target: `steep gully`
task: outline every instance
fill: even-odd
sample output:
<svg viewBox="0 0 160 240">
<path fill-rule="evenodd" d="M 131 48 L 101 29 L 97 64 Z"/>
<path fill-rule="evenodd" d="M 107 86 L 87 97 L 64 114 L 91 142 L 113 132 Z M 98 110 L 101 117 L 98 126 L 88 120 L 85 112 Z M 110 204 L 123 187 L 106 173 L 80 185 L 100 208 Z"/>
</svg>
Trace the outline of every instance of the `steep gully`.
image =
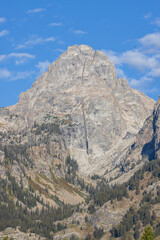
<svg viewBox="0 0 160 240">
<path fill-rule="evenodd" d="M 84 132 L 85 136 L 86 150 L 87 156 L 89 152 L 88 134 L 87 131 L 86 121 L 85 106 L 84 98 L 82 97 L 82 101 L 81 105 L 83 118 L 84 124 Z M 82 84 L 82 88 L 83 90 L 84 82 L 84 77 L 85 67 L 87 60 L 85 60 L 84 64 L 83 62 L 82 76 L 81 78 L 82 82 L 81 80 Z M 94 60 L 96 53 L 95 51 L 93 58 L 93 59 L 90 66 L 91 67 L 94 61 Z M 83 96 L 83 94 L 81 95 Z"/>
</svg>

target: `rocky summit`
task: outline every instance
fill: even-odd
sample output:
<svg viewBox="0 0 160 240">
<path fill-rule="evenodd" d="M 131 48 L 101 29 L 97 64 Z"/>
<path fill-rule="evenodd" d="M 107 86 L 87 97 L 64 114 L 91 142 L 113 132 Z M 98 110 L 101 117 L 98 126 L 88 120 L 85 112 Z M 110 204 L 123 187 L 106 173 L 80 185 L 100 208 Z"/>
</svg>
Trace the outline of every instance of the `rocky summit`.
<svg viewBox="0 0 160 240">
<path fill-rule="evenodd" d="M 119 164 L 126 149 L 134 140 L 134 137 L 143 125 L 144 120 L 152 113 L 155 101 L 136 90 L 129 87 L 126 79 L 117 78 L 116 71 L 114 65 L 103 52 L 93 50 L 91 47 L 84 45 L 76 45 L 71 47 L 54 62 L 48 67 L 48 71 L 42 74 L 27 92 L 21 93 L 19 101 L 16 105 L 9 107 L 10 112 L 21 117 L 21 127 L 31 125 L 35 122 L 50 122 L 53 118 L 57 118 L 60 123 L 63 138 L 67 149 L 71 156 L 77 160 L 81 172 L 87 174 L 92 174 L 98 172 L 103 175 L 107 168 L 110 172 L 118 164 Z"/>
</svg>

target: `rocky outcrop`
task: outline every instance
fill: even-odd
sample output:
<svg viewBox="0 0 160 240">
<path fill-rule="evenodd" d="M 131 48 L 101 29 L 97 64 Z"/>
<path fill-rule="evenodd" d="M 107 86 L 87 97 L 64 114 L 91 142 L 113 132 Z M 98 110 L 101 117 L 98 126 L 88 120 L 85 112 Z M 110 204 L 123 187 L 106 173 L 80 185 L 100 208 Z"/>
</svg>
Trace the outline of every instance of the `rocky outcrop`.
<svg viewBox="0 0 160 240">
<path fill-rule="evenodd" d="M 143 125 L 144 120 L 151 114 L 155 102 L 151 99 L 138 91 L 130 88 L 125 79 L 117 79 L 116 72 L 114 65 L 103 52 L 98 51 L 94 51 L 91 47 L 83 45 L 79 46 L 76 45 L 71 47 L 49 66 L 48 71 L 41 76 L 33 85 L 31 89 L 26 92 L 21 94 L 18 104 L 10 108 L 10 112 L 25 117 L 22 126 L 30 125 L 34 122 L 42 122 L 46 121 L 51 122 L 55 117 L 59 121 L 63 139 L 70 154 L 77 160 L 79 167 L 81 173 L 90 174 L 97 172 L 102 175 L 108 168 L 108 171 L 114 169 L 116 165 L 120 163 L 125 153 L 128 146 L 133 143 L 135 135 Z"/>
<path fill-rule="evenodd" d="M 84 237 L 79 233 L 75 231 L 73 230 L 75 229 L 69 229 L 67 230 L 60 233 L 62 234 L 58 234 L 53 237 L 54 240 L 58 240 L 73 239 L 84 239 Z"/>
<path fill-rule="evenodd" d="M 2 239 L 7 238 L 8 240 L 12 239 L 21 240 L 45 240 L 46 238 L 40 236 L 33 233 L 27 233 L 21 232 L 18 228 L 14 229 L 9 227 L 10 228 L 6 228 L 3 232 L 0 232 L 0 239 Z"/>
<path fill-rule="evenodd" d="M 23 116 L 19 116 L 16 114 L 10 112 L 9 109 L 10 108 L 0 108 L 0 136 L 1 138 L 1 134 L 8 131 L 9 130 L 13 130 L 18 129 L 21 125 L 22 127 L 22 122 L 24 122 L 24 120 Z"/>
<path fill-rule="evenodd" d="M 0 151 L 0 180 L 3 179 L 7 178 L 6 177 L 5 163 L 5 159 L 4 152 L 2 151 Z"/>
</svg>

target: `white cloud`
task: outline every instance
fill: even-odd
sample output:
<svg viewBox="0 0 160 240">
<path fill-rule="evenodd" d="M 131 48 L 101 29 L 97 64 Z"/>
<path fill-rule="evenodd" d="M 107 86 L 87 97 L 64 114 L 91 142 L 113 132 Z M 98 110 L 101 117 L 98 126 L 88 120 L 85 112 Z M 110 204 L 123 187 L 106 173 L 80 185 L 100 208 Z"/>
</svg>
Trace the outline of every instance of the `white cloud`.
<svg viewBox="0 0 160 240">
<path fill-rule="evenodd" d="M 113 61 L 115 65 L 119 65 L 126 64 L 136 68 L 142 71 L 145 69 L 151 69 L 156 67 L 159 66 L 159 62 L 157 61 L 155 57 L 149 57 L 139 50 L 138 49 L 136 50 L 129 50 L 120 54 L 118 54 L 114 52 L 109 50 L 110 51 L 105 51 L 103 50 L 108 57 Z"/>
<path fill-rule="evenodd" d="M 160 18 L 156 18 L 153 22 L 150 23 L 153 24 L 159 27 L 160 27 Z"/>
<path fill-rule="evenodd" d="M 150 71 L 148 75 L 155 77 L 160 77 L 160 65 L 159 63 L 159 67 L 155 68 L 154 68 Z"/>
<path fill-rule="evenodd" d="M 31 37 L 31 39 L 26 41 L 22 44 L 19 44 L 17 47 L 17 49 L 19 49 L 34 46 L 32 45 L 36 45 L 42 42 L 42 38 L 37 36 L 38 37 Z"/>
<path fill-rule="evenodd" d="M 28 15 L 30 13 L 37 13 L 47 10 L 44 8 L 34 8 L 36 9 L 31 9 L 27 11 Z"/>
<path fill-rule="evenodd" d="M 144 15 L 144 19 L 148 19 L 151 18 L 152 14 L 150 11 L 149 13 L 148 13 Z"/>
<path fill-rule="evenodd" d="M 14 52 L 6 55 L 0 55 L 0 62 L 1 62 L 7 59 L 14 58 L 15 60 L 15 62 L 18 66 L 18 64 L 22 64 L 26 62 L 30 59 L 34 59 L 35 57 L 36 56 L 31 54 L 25 53 L 18 53 Z"/>
<path fill-rule="evenodd" d="M 2 62 L 6 57 L 6 55 L 0 55 L 0 62 Z"/>
<path fill-rule="evenodd" d="M 34 45 L 43 44 L 47 42 L 54 42 L 55 40 L 56 39 L 52 36 L 53 37 L 44 38 L 40 37 L 37 35 L 31 35 L 28 40 L 23 43 L 18 45 L 17 48 L 18 49 L 26 48 L 29 47 L 33 47 Z"/>
<path fill-rule="evenodd" d="M 11 74 L 7 69 L 3 68 L 4 69 L 0 69 L 0 77 L 1 79 L 8 78 L 12 75 Z"/>
<path fill-rule="evenodd" d="M 113 61 L 116 67 L 117 72 L 117 76 L 126 78 L 126 74 L 124 71 L 124 67 L 129 65 L 131 69 L 134 68 L 138 70 L 139 72 L 139 79 L 134 78 L 130 79 L 128 78 L 130 87 L 137 88 L 137 89 L 147 93 L 155 92 L 155 89 L 153 88 L 151 83 L 157 79 L 155 78 L 160 78 L 160 32 L 154 32 L 156 33 L 151 33 L 147 34 L 141 38 L 136 40 L 139 44 L 139 47 L 136 49 L 131 49 L 124 52 L 118 53 L 108 50 L 103 50 L 106 55 Z"/>
<path fill-rule="evenodd" d="M 156 67 L 156 66 L 158 63 L 154 57 L 149 57 L 144 54 L 138 50 L 130 50 L 125 52 L 120 56 L 121 62 L 121 63 L 125 63 L 126 64 L 134 67 L 140 70 L 143 70 L 147 68 L 151 68 Z"/>
<path fill-rule="evenodd" d="M 27 59 L 23 58 L 19 59 L 18 58 L 15 62 L 17 66 L 18 65 L 23 64 L 27 62 Z"/>
<path fill-rule="evenodd" d="M 54 37 L 50 37 L 42 40 L 45 42 L 54 42 L 55 40 L 55 38 Z"/>
<path fill-rule="evenodd" d="M 121 64 L 121 60 L 117 53 L 113 51 L 110 50 L 106 50 L 102 49 L 104 50 L 100 50 L 104 52 L 115 65 L 120 65 Z"/>
<path fill-rule="evenodd" d="M 146 87 L 148 83 L 153 81 L 153 78 L 147 77 L 148 76 L 144 76 L 139 79 L 140 80 L 134 79 L 129 79 L 129 85 L 134 88 L 142 89 Z"/>
<path fill-rule="evenodd" d="M 49 25 L 51 26 L 60 26 L 64 25 L 60 22 L 54 22 Z"/>
<path fill-rule="evenodd" d="M 160 58 L 160 54 L 156 54 L 153 56 L 157 59 L 159 59 Z"/>
<path fill-rule="evenodd" d="M 79 35 L 86 34 L 87 34 L 87 32 L 80 30 L 77 30 L 73 31 L 74 33 Z"/>
<path fill-rule="evenodd" d="M 7 20 L 3 17 L 0 18 L 0 23 L 2 23 L 6 21 Z"/>
<path fill-rule="evenodd" d="M 46 72 L 50 63 L 47 59 L 46 61 L 42 62 L 37 62 L 39 63 L 35 66 L 39 69 L 39 75 L 40 75 L 45 72 Z"/>
<path fill-rule="evenodd" d="M 60 48 L 52 50 L 56 52 L 61 52 L 61 53 L 65 52 L 65 50 Z"/>
<path fill-rule="evenodd" d="M 30 54 L 26 53 L 18 53 L 12 52 L 14 53 L 11 53 L 7 56 L 11 57 L 20 58 L 27 58 L 31 59 L 35 58 L 35 55 Z"/>
<path fill-rule="evenodd" d="M 159 92 L 157 88 L 151 86 L 155 86 L 152 84 L 149 85 L 149 83 L 153 83 L 151 82 L 155 80 L 151 78 L 146 77 L 148 76 L 144 76 L 139 79 L 140 80 L 134 79 L 129 79 L 129 85 L 133 88 L 139 89 L 138 90 L 143 92 L 147 94 L 159 93 L 157 92 Z"/>
<path fill-rule="evenodd" d="M 119 68 L 116 68 L 117 77 L 124 78 L 126 78 L 126 76 L 123 70 Z"/>
<path fill-rule="evenodd" d="M 12 75 L 8 80 L 10 81 L 14 81 L 22 79 L 25 79 L 31 77 L 32 74 L 33 76 L 34 72 L 35 71 L 20 71 L 15 74 L 13 72 Z"/>
<path fill-rule="evenodd" d="M 0 37 L 1 37 L 5 36 L 9 34 L 9 31 L 8 30 L 4 30 L 0 32 Z"/>
<path fill-rule="evenodd" d="M 138 40 L 143 46 L 148 48 L 152 47 L 160 49 L 160 33 L 158 32 L 154 33 L 148 34 Z"/>
<path fill-rule="evenodd" d="M 25 79 L 30 77 L 34 74 L 36 73 L 33 71 L 23 71 L 15 72 L 11 72 L 7 69 L 0 69 L 0 79 L 3 79 L 7 81 L 14 81 L 22 79 Z"/>
<path fill-rule="evenodd" d="M 34 59 L 35 57 L 36 56 L 31 54 L 25 53 L 12 53 L 8 55 L 8 57 L 12 57 L 16 58 L 16 62 L 15 62 L 17 65 L 22 64 L 28 61 L 28 59 Z"/>
<path fill-rule="evenodd" d="M 141 85 L 141 81 L 139 80 L 134 79 L 130 79 L 129 84 L 131 87 L 136 88 L 140 87 Z"/>
</svg>

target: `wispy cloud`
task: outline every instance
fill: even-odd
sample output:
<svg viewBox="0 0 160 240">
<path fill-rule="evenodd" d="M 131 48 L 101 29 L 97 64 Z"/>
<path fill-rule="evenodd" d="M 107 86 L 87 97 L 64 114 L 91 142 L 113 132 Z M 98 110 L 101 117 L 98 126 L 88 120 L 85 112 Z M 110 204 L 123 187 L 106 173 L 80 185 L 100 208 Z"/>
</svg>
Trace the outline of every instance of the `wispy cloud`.
<svg viewBox="0 0 160 240">
<path fill-rule="evenodd" d="M 6 18 L 2 17 L 0 19 L 0 23 L 2 23 L 6 21 Z"/>
<path fill-rule="evenodd" d="M 61 26 L 64 25 L 60 22 L 53 22 L 49 25 L 52 26 Z"/>
<path fill-rule="evenodd" d="M 160 62 L 159 65 L 158 65 L 156 69 L 156 67 L 151 70 L 148 75 L 155 77 L 160 77 Z"/>
<path fill-rule="evenodd" d="M 12 52 L 14 53 L 10 53 L 8 56 L 10 57 L 23 58 L 23 57 L 32 59 L 35 58 L 35 55 L 30 54 L 26 53 L 18 53 Z"/>
<path fill-rule="evenodd" d="M 115 65 L 120 65 L 121 63 L 120 56 L 115 52 L 111 50 L 100 49 L 102 50 L 100 51 L 103 51 Z"/>
<path fill-rule="evenodd" d="M 45 8 L 34 8 L 36 9 L 31 9 L 27 11 L 28 14 L 33 13 L 37 13 L 42 12 L 46 10 Z"/>
<path fill-rule="evenodd" d="M 155 85 L 152 83 L 154 80 L 153 78 L 149 78 L 145 76 L 140 77 L 142 78 L 136 79 L 128 79 L 129 81 L 128 80 L 129 85 L 133 88 L 135 88 L 141 91 L 147 93 L 145 94 L 150 94 L 157 93 L 160 91 L 157 88 L 153 87 Z"/>
<path fill-rule="evenodd" d="M 9 78 L 11 75 L 11 74 L 7 69 L 3 68 L 4 69 L 0 69 L 0 78 L 3 79 Z"/>
<path fill-rule="evenodd" d="M 111 51 L 104 51 L 106 54 L 114 63 L 117 67 L 120 66 L 122 67 L 125 64 L 135 68 L 141 72 L 147 72 L 147 76 L 160 76 L 160 70 L 159 72 L 160 66 L 159 55 L 153 54 L 145 54 L 145 49 L 143 53 L 143 49 L 139 48 L 141 49 L 131 50 L 129 50 L 125 52 L 119 54 Z"/>
<path fill-rule="evenodd" d="M 8 80 L 10 81 L 14 81 L 19 80 L 26 79 L 30 77 L 36 73 L 33 71 L 21 71 L 17 72 L 16 74 L 14 73 L 12 73 Z"/>
<path fill-rule="evenodd" d="M 43 44 L 47 42 L 54 42 L 55 40 L 56 39 L 52 36 L 53 37 L 44 38 L 40 37 L 37 35 L 31 35 L 28 40 L 23 43 L 18 45 L 17 48 L 18 49 L 26 48 L 30 48 L 34 46 L 39 44 Z"/>
<path fill-rule="evenodd" d="M 65 50 L 60 48 L 55 49 L 52 51 L 56 52 L 61 52 L 61 53 L 65 52 Z"/>
<path fill-rule="evenodd" d="M 114 63 L 116 67 L 117 71 L 117 76 L 122 77 L 126 77 L 126 74 L 123 69 L 124 69 L 125 65 L 138 70 L 139 74 L 139 79 L 133 78 L 132 79 L 128 78 L 130 86 L 138 89 L 142 91 L 148 92 L 149 87 L 152 81 L 156 80 L 154 79 L 160 77 L 160 32 L 156 32 L 154 33 L 147 34 L 141 38 L 136 40 L 139 45 L 140 46 L 136 49 L 131 49 L 124 52 L 118 53 L 114 52 L 110 50 L 107 51 L 103 50 L 106 54 Z"/>
<path fill-rule="evenodd" d="M 148 34 L 138 40 L 143 46 L 149 48 L 147 47 L 151 47 L 158 48 L 160 51 L 160 32 L 158 32 L 154 33 Z"/>
<path fill-rule="evenodd" d="M 141 89 L 143 89 L 147 87 L 147 84 L 153 81 L 153 78 L 148 77 L 146 76 L 142 76 L 141 78 L 137 80 L 138 79 L 129 79 L 129 83 L 131 87 Z"/>
<path fill-rule="evenodd" d="M 138 50 L 131 50 L 124 52 L 120 57 L 120 59 L 121 63 L 125 63 L 126 64 L 134 67 L 141 71 L 145 70 L 147 68 L 152 68 L 156 66 L 157 62 L 155 58 L 153 57 L 149 57 L 144 54 Z"/>
<path fill-rule="evenodd" d="M 116 68 L 117 77 L 124 78 L 126 78 L 126 75 L 122 69 L 118 68 Z"/>
<path fill-rule="evenodd" d="M 120 54 L 118 54 L 114 52 L 109 51 L 105 51 L 106 55 L 113 61 L 116 66 L 121 66 L 121 69 L 124 64 L 135 68 L 143 73 L 143 72 L 147 72 L 147 76 L 160 76 L 160 70 L 159 72 L 160 66 L 160 62 L 156 56 L 157 55 L 150 56 L 146 55 L 140 50 L 136 49 L 138 50 L 129 50 Z"/>
<path fill-rule="evenodd" d="M 48 37 L 50 38 L 42 39 L 43 42 L 54 42 L 55 41 L 55 37 Z"/>
<path fill-rule="evenodd" d="M 149 13 L 145 14 L 143 18 L 146 19 L 147 19 L 151 18 L 152 14 L 150 11 Z"/>
<path fill-rule="evenodd" d="M 38 62 L 38 65 L 37 63 L 36 68 L 40 69 L 39 70 L 38 76 L 39 75 L 40 75 L 45 72 L 46 72 L 48 67 L 50 63 L 47 59 L 46 61 L 42 62 Z"/>
<path fill-rule="evenodd" d="M 159 27 L 160 27 L 160 18 L 156 18 L 155 20 L 150 23 L 153 24 Z"/>
<path fill-rule="evenodd" d="M 8 30 L 4 30 L 0 32 L 0 37 L 3 37 L 9 34 L 9 31 Z"/>
<path fill-rule="evenodd" d="M 12 57 L 16 58 L 16 61 L 15 62 L 17 65 L 22 64 L 28 61 L 28 59 L 34 59 L 35 57 L 36 56 L 31 54 L 25 53 L 14 53 L 14 52 L 8 55 L 9 58 Z"/>
<path fill-rule="evenodd" d="M 6 55 L 0 55 L 0 62 L 2 62 L 6 57 Z"/>
<path fill-rule="evenodd" d="M 87 32 L 80 30 L 74 30 L 73 33 L 80 35 L 87 34 Z"/>
<path fill-rule="evenodd" d="M 18 64 L 16 65 L 21 64 L 26 62 L 30 59 L 34 59 L 35 57 L 36 56 L 31 54 L 25 53 L 18 53 L 14 52 L 9 54 L 4 55 L 0 55 L 0 62 L 1 62 L 8 59 L 13 58 L 15 59 L 15 63 Z"/>
<path fill-rule="evenodd" d="M 7 81 L 14 81 L 19 80 L 26 79 L 30 77 L 36 73 L 33 71 L 21 71 L 15 72 L 7 70 L 9 69 L 4 68 L 2 69 L 0 69 L 0 79 Z"/>
</svg>

